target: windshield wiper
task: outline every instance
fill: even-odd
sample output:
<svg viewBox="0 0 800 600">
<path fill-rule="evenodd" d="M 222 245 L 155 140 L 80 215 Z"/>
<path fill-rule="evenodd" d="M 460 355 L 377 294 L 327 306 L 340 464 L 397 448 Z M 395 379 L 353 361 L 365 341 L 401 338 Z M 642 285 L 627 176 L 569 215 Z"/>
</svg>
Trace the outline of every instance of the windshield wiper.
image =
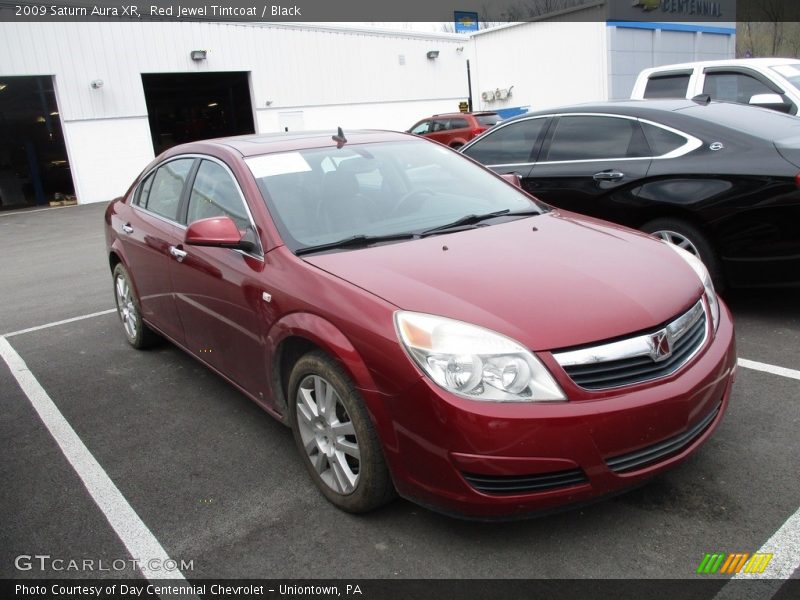
<svg viewBox="0 0 800 600">
<path fill-rule="evenodd" d="M 460 228 L 478 224 L 483 221 L 500 216 L 517 216 L 536 215 L 541 214 L 541 210 L 537 209 L 525 209 L 513 211 L 509 209 L 504 209 L 489 213 L 481 214 L 470 214 L 460 218 L 450 223 L 425 230 L 420 233 L 421 237 L 453 230 Z"/>
<path fill-rule="evenodd" d="M 297 256 L 305 254 L 332 249 L 348 248 L 353 247 L 365 247 L 375 243 L 411 239 L 415 239 L 419 235 L 412 233 L 394 233 L 396 234 L 378 235 L 356 235 L 333 242 L 310 246 L 298 249 L 295 253 Z"/>
</svg>

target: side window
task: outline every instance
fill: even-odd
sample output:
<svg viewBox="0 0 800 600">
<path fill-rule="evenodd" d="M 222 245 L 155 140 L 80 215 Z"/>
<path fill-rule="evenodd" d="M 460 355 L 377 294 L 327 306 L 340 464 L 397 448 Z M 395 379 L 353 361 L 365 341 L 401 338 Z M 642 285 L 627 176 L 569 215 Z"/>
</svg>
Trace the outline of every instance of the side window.
<svg viewBox="0 0 800 600">
<path fill-rule="evenodd" d="M 410 132 L 410 133 L 419 135 L 423 134 L 428 133 L 429 129 L 430 121 L 424 121 L 414 127 Z"/>
<path fill-rule="evenodd" d="M 171 220 L 176 220 L 182 191 L 187 177 L 193 165 L 195 159 L 188 158 L 170 161 L 159 167 L 152 179 L 152 184 L 146 199 L 146 204 L 140 200 L 140 205 L 152 212 Z"/>
<path fill-rule="evenodd" d="M 154 177 L 154 173 L 151 173 L 139 186 L 136 192 L 133 202 L 134 204 L 139 205 L 145 207 L 147 203 L 148 198 L 153 181 Z"/>
<path fill-rule="evenodd" d="M 457 129 L 468 128 L 469 125 L 466 119 L 456 118 L 450 119 L 449 129 Z"/>
<path fill-rule="evenodd" d="M 430 132 L 437 132 L 444 131 L 448 129 L 448 120 L 437 119 L 432 122 Z"/>
<path fill-rule="evenodd" d="M 680 135 L 657 126 L 646 123 L 641 123 L 646 139 L 651 150 L 652 156 L 662 156 L 671 152 L 682 146 L 687 142 L 687 138 Z"/>
<path fill-rule="evenodd" d="M 650 154 L 638 121 L 621 118 L 601 116 L 567 116 L 559 118 L 545 161 L 566 161 L 644 157 Z"/>
<path fill-rule="evenodd" d="M 672 74 L 674 75 L 653 76 L 648 79 L 644 93 L 644 99 L 665 98 L 685 98 L 687 92 L 690 76 L 689 74 Z"/>
<path fill-rule="evenodd" d="M 496 165 L 531 162 L 531 155 L 542 130 L 548 121 L 548 118 L 541 118 L 521 120 L 496 129 L 465 150 L 465 154 L 485 165 Z"/>
<path fill-rule="evenodd" d="M 703 92 L 718 100 L 724 100 L 747 104 L 753 95 L 775 93 L 774 91 L 753 77 L 740 73 L 727 73 L 718 72 L 706 74 L 704 83 Z"/>
<path fill-rule="evenodd" d="M 209 217 L 227 216 L 235 221 L 240 230 L 246 230 L 250 225 L 244 202 L 233 179 L 226 169 L 215 162 L 203 160 L 197 172 L 189 201 L 187 219 L 188 223 Z"/>
</svg>

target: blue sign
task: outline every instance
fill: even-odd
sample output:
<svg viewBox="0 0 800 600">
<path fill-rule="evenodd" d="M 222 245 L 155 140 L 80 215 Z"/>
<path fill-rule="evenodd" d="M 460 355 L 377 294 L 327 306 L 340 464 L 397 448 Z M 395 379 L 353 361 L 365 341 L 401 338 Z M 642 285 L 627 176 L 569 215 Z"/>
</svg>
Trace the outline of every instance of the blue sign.
<svg viewBox="0 0 800 600">
<path fill-rule="evenodd" d="M 455 31 L 457 33 L 470 33 L 478 31 L 478 12 L 472 12 L 454 11 Z"/>
</svg>

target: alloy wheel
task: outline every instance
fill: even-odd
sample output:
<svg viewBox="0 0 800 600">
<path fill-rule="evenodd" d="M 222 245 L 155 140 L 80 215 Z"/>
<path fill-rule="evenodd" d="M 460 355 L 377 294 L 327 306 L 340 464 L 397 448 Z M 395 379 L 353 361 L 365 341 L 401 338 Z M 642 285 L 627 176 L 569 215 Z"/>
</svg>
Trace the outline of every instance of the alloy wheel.
<svg viewBox="0 0 800 600">
<path fill-rule="evenodd" d="M 115 286 L 117 301 L 118 311 L 127 335 L 131 339 L 135 339 L 138 331 L 137 326 L 138 315 L 131 288 L 126 278 L 122 274 L 116 276 Z"/>
<path fill-rule="evenodd" d="M 359 481 L 361 462 L 361 455 L 353 424 L 338 394 L 331 383 L 317 375 L 308 375 L 301 382 L 298 388 L 296 400 L 296 411 L 297 423 L 303 446 L 307 456 L 319 477 L 327 486 L 338 494 L 347 495 L 353 493 Z"/>
<path fill-rule="evenodd" d="M 685 236 L 676 232 L 668 230 L 659 230 L 651 233 L 651 235 L 658 238 L 675 245 L 689 252 L 698 258 L 702 258 L 696 246 Z"/>
</svg>

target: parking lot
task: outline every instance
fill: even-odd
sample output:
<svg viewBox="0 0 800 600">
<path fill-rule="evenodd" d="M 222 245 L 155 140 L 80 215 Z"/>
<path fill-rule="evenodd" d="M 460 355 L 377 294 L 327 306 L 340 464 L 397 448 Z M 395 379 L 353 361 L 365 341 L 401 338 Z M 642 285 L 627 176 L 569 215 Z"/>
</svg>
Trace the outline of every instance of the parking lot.
<svg viewBox="0 0 800 600">
<path fill-rule="evenodd" d="M 364 516 L 350 516 L 334 508 L 316 491 L 297 454 L 290 432 L 219 378 L 170 344 L 141 353 L 126 344 L 113 305 L 110 275 L 104 249 L 101 204 L 0 216 L 0 332 L 8 343 L 0 367 L 2 453 L 0 499 L 3 514 L 0 577 L 86 577 L 87 573 L 15 566 L 16 556 L 36 554 L 112 561 L 131 557 L 113 522 L 130 513 L 102 510 L 87 490 L 98 482 L 82 480 L 54 439 L 53 424 L 65 421 L 168 557 L 192 563 L 182 574 L 188 578 L 698 578 L 695 572 L 705 553 L 773 551 L 773 577 L 797 577 L 800 536 L 797 512 L 800 505 L 800 290 L 761 290 L 726 294 L 734 315 L 741 363 L 727 415 L 712 439 L 683 465 L 637 490 L 591 506 L 541 518 L 509 523 L 466 522 L 439 515 L 400 499 L 384 509 Z M 16 354 L 57 409 L 47 427 L 36 411 L 42 399 L 21 386 L 6 363 Z M 140 578 L 135 568 L 104 574 Z"/>
</svg>

